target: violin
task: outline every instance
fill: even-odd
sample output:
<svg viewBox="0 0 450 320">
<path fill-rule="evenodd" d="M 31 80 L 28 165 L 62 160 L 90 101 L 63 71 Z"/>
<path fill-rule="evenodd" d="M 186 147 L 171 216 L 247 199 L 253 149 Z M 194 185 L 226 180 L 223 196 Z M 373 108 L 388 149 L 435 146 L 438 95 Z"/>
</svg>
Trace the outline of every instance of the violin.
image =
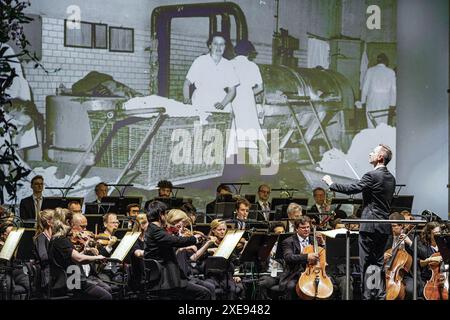
<svg viewBox="0 0 450 320">
<path fill-rule="evenodd" d="M 448 272 L 445 272 L 445 265 L 439 252 L 437 252 L 430 256 L 431 259 L 427 259 L 428 267 L 432 270 L 432 275 L 425 285 L 423 293 L 426 300 L 448 300 Z"/>
<path fill-rule="evenodd" d="M 95 242 L 94 235 L 92 232 L 88 231 L 84 231 L 80 230 L 81 231 L 72 231 L 70 235 L 70 239 L 72 244 L 73 244 L 75 250 L 81 253 L 81 252 L 85 252 L 87 254 L 93 254 L 95 255 L 92 249 L 96 249 L 97 247 L 97 243 Z"/>
<path fill-rule="evenodd" d="M 386 291 L 386 300 L 404 300 L 406 293 L 406 286 L 403 279 L 404 275 L 410 271 L 412 264 L 412 258 L 404 248 L 401 248 L 400 244 L 405 240 L 403 239 L 396 243 L 394 249 L 390 248 L 385 252 L 391 255 L 391 257 L 385 261 L 385 269 Z"/>
<path fill-rule="evenodd" d="M 326 261 L 326 254 L 325 249 L 318 246 L 316 235 L 316 228 L 314 225 L 313 232 L 314 244 L 305 247 L 302 253 L 305 254 L 314 253 L 318 254 L 319 258 L 315 264 L 307 264 L 305 271 L 301 275 L 296 285 L 296 292 L 299 297 L 304 300 L 321 299 L 327 299 L 333 294 L 333 285 L 330 278 L 327 275 L 325 269 L 327 264 Z"/>
<path fill-rule="evenodd" d="M 106 233 L 101 233 L 94 236 L 95 240 L 99 245 L 104 246 L 113 245 L 118 241 L 117 237 L 111 235 Z"/>
</svg>

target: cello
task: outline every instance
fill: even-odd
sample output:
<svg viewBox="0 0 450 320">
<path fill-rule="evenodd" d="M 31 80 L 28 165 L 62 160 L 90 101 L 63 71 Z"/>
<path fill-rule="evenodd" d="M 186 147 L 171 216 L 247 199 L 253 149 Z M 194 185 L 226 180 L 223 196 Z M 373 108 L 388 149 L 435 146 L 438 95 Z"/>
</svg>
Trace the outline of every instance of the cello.
<svg viewBox="0 0 450 320">
<path fill-rule="evenodd" d="M 448 271 L 445 270 L 445 265 L 439 252 L 433 254 L 427 259 L 423 262 L 427 263 L 432 272 L 432 276 L 427 282 L 424 288 L 423 293 L 426 300 L 448 300 Z"/>
<path fill-rule="evenodd" d="M 319 257 L 318 261 L 314 264 L 308 264 L 305 270 L 301 275 L 296 285 L 296 292 L 299 297 L 304 300 L 321 299 L 327 299 L 333 294 L 333 285 L 330 278 L 327 275 L 325 270 L 326 266 L 326 258 L 325 249 L 318 246 L 316 235 L 316 229 L 314 225 L 313 230 L 313 234 L 314 244 L 304 248 L 303 254 L 316 253 Z"/>
<path fill-rule="evenodd" d="M 403 280 L 404 275 L 410 271 L 412 264 L 412 258 L 405 249 L 400 247 L 400 244 L 405 240 L 403 239 L 397 242 L 394 249 L 390 248 L 385 252 L 390 254 L 391 256 L 385 263 L 386 296 L 386 300 L 404 300 L 406 293 L 406 286 Z"/>
</svg>

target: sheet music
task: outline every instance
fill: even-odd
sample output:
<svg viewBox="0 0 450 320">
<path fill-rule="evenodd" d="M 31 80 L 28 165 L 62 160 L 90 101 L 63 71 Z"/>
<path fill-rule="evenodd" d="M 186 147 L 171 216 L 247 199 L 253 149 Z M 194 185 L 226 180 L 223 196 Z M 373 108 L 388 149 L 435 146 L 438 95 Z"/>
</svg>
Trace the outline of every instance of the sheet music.
<svg viewBox="0 0 450 320">
<path fill-rule="evenodd" d="M 245 231 L 246 230 L 238 230 L 234 229 L 236 230 L 228 230 L 228 231 L 225 236 L 214 255 L 215 256 L 222 257 L 226 259 L 228 259 L 235 248 L 239 241 L 242 237 Z"/>
<path fill-rule="evenodd" d="M 326 231 L 317 231 L 324 235 L 330 238 L 336 238 L 337 235 L 344 235 L 347 233 L 347 229 L 345 228 L 339 228 L 341 229 L 337 229 Z M 350 231 L 350 234 L 359 234 L 359 232 L 355 231 Z"/>
<path fill-rule="evenodd" d="M 10 260 L 16 249 L 25 230 L 25 228 L 18 228 L 20 229 L 15 229 L 10 232 L 0 253 L 0 259 L 8 261 L 10 261 Z"/>
<path fill-rule="evenodd" d="M 124 237 L 120 240 L 120 242 L 118 246 L 111 256 L 110 259 L 115 260 L 122 262 L 125 258 L 132 247 L 139 237 L 140 233 L 141 232 L 127 232 Z"/>
</svg>

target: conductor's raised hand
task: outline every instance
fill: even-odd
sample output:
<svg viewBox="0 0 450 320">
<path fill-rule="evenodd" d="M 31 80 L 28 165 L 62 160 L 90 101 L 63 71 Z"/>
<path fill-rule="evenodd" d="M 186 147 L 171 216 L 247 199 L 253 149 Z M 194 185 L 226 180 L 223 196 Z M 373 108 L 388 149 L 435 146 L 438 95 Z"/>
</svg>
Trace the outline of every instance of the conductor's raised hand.
<svg viewBox="0 0 450 320">
<path fill-rule="evenodd" d="M 323 180 L 329 187 L 332 183 L 333 184 L 332 178 L 328 175 L 326 175 L 322 178 L 322 182 Z"/>
</svg>

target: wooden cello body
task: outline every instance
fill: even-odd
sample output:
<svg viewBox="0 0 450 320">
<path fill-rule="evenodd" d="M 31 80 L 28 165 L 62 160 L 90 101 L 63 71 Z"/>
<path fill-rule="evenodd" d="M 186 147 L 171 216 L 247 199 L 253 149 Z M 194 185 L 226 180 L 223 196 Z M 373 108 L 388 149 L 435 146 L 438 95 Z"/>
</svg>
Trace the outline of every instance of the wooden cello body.
<svg viewBox="0 0 450 320">
<path fill-rule="evenodd" d="M 439 262 L 433 261 L 429 263 L 428 267 L 432 270 L 432 274 L 431 278 L 427 282 L 424 288 L 424 296 L 426 300 L 448 300 L 448 272 L 443 271 L 442 269 L 444 265 L 443 261 Z M 437 252 L 430 256 L 433 257 L 437 257 L 442 255 L 438 252 Z"/>
<path fill-rule="evenodd" d="M 412 257 L 407 253 L 405 249 L 399 249 L 397 246 L 394 250 L 390 249 L 385 252 L 390 253 L 392 257 L 385 262 L 385 269 L 386 291 L 386 300 L 404 300 L 406 295 L 406 286 L 403 280 L 404 275 L 411 269 L 412 263 Z"/>
<path fill-rule="evenodd" d="M 326 258 L 325 249 L 318 247 L 315 235 L 315 227 L 314 230 L 314 245 L 310 245 L 304 248 L 302 254 L 315 253 L 319 254 L 319 259 L 316 264 L 307 264 L 305 271 L 301 275 L 296 286 L 296 292 L 299 297 L 304 300 L 321 299 L 328 299 L 333 294 L 333 285 L 330 278 L 327 275 L 325 270 L 326 266 Z"/>
</svg>

